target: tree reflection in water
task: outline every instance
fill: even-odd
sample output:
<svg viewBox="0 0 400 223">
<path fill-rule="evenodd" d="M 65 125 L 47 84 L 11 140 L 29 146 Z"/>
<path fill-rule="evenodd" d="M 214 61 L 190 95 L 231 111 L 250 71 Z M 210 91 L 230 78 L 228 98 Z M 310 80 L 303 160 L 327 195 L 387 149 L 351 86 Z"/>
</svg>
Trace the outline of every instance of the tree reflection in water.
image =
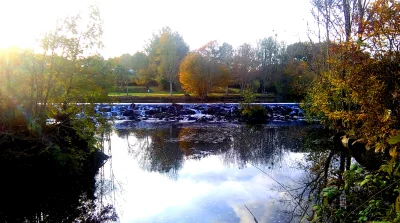
<svg viewBox="0 0 400 223">
<path fill-rule="evenodd" d="M 179 144 L 172 140 L 179 135 L 179 130 L 173 126 L 169 126 L 168 128 L 152 128 L 132 129 L 118 132 L 119 136 L 127 138 L 129 153 L 137 159 L 142 169 L 149 171 L 165 174 L 174 179 L 177 179 L 179 169 L 181 169 L 184 160 L 183 151 L 179 148 Z M 128 138 L 133 135 L 137 139 L 134 144 L 129 144 Z"/>
<path fill-rule="evenodd" d="M 275 165 L 281 165 L 281 161 L 282 157 L 285 152 L 297 152 L 301 151 L 301 139 L 306 135 L 307 129 L 303 126 L 277 126 L 257 125 L 253 126 L 239 125 L 214 126 L 210 125 L 168 125 L 162 126 L 118 130 L 118 135 L 127 140 L 130 154 L 138 160 L 142 168 L 148 171 L 153 171 L 166 174 L 174 178 L 176 178 L 179 171 L 182 167 L 185 159 L 200 159 L 203 157 L 211 155 L 219 155 L 226 165 L 236 165 L 243 169 L 248 164 L 252 164 L 256 166 L 274 168 Z M 136 137 L 133 144 L 129 139 L 129 137 Z"/>
<path fill-rule="evenodd" d="M 305 155 L 306 162 L 301 162 L 297 163 L 297 168 L 302 169 L 305 173 L 303 177 L 297 182 L 295 187 L 288 187 L 285 189 L 295 195 L 293 200 L 290 202 L 286 202 L 287 206 L 285 211 L 288 216 L 291 216 L 289 220 L 294 218 L 301 219 L 305 218 L 312 222 L 313 211 L 313 205 L 321 202 L 322 195 L 321 197 L 322 190 L 329 182 L 340 181 L 344 170 L 345 163 L 350 163 L 350 157 L 337 149 L 338 148 L 329 137 L 332 133 L 321 128 L 314 129 L 309 129 L 301 141 L 301 147 L 306 156 Z M 331 222 L 328 218 L 319 222 Z"/>
<path fill-rule="evenodd" d="M 311 163 L 316 163 L 329 157 L 330 148 L 327 141 L 321 139 L 320 133 L 322 132 L 320 128 L 312 125 L 279 125 L 275 124 L 250 126 L 243 125 L 183 124 L 155 124 L 154 126 L 138 127 L 130 129 L 117 130 L 117 134 L 128 142 L 129 154 L 137 160 L 141 169 L 151 172 L 156 172 L 164 174 L 173 179 L 178 180 L 178 174 L 187 160 L 195 160 L 213 156 L 218 159 L 227 167 L 233 167 L 246 168 L 252 165 L 259 168 L 272 178 L 277 176 L 277 181 L 285 181 L 284 185 L 276 184 L 275 190 L 280 193 L 279 200 L 269 200 L 268 203 L 275 202 L 280 203 L 273 206 L 287 213 L 289 220 L 298 219 L 302 216 L 307 216 L 311 203 L 308 202 L 308 196 L 316 183 L 312 181 L 311 173 L 306 169 L 313 167 L 304 160 L 288 159 L 289 156 L 302 157 L 309 157 Z M 294 181 L 289 178 L 281 177 L 277 171 L 289 169 L 296 170 L 301 169 L 308 173 L 299 181 Z M 331 164 L 338 163 L 333 158 Z M 313 169 L 323 170 L 317 166 Z"/>
</svg>

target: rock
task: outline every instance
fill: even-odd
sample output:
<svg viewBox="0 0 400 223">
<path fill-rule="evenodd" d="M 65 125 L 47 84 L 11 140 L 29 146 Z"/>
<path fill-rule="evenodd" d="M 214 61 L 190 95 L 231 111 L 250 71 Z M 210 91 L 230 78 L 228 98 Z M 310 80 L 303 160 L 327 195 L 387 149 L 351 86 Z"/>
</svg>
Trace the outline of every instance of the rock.
<svg viewBox="0 0 400 223">
<path fill-rule="evenodd" d="M 167 112 L 168 108 L 167 110 L 167 107 L 163 106 L 159 108 L 160 112 Z"/>
<path fill-rule="evenodd" d="M 127 110 L 123 112 L 123 116 L 134 116 L 134 114 L 135 114 L 133 110 Z"/>
<path fill-rule="evenodd" d="M 154 115 L 154 118 L 158 118 L 160 120 L 164 119 L 167 115 L 168 114 L 162 113 L 158 113 Z"/>
<path fill-rule="evenodd" d="M 203 116 L 199 118 L 195 121 L 197 122 L 204 123 L 209 121 L 209 119 L 205 116 Z"/>
<path fill-rule="evenodd" d="M 197 120 L 197 118 L 190 116 L 188 117 L 188 121 L 193 121 Z"/>
<path fill-rule="evenodd" d="M 204 110 L 203 110 L 202 114 L 206 114 L 213 115 L 215 114 L 216 110 L 215 108 L 211 106 L 206 106 L 208 107 Z"/>
<path fill-rule="evenodd" d="M 140 121 L 141 120 L 136 118 L 138 117 L 134 116 L 130 116 L 129 115 L 128 120 L 136 121 Z"/>
<path fill-rule="evenodd" d="M 111 112 L 111 107 L 109 106 L 103 106 L 98 109 L 100 112 Z"/>
<path fill-rule="evenodd" d="M 185 109 L 185 111 L 188 115 L 192 115 L 196 114 L 196 111 L 195 111 L 191 109 Z"/>
<path fill-rule="evenodd" d="M 183 110 L 179 112 L 179 115 L 187 115 L 189 114 L 185 111 L 187 110 Z"/>
<path fill-rule="evenodd" d="M 183 109 L 183 105 L 178 104 L 174 103 L 170 106 L 173 107 L 177 108 L 176 109 L 176 111 L 181 111 Z"/>
<path fill-rule="evenodd" d="M 177 108 L 173 106 L 169 106 L 167 110 L 168 113 L 171 114 L 176 114 L 177 112 Z"/>
<path fill-rule="evenodd" d="M 304 118 L 304 114 L 298 106 L 290 104 L 290 105 L 281 104 L 277 105 L 262 105 L 265 109 L 266 113 L 263 118 L 247 118 L 242 116 L 242 112 L 239 105 L 227 104 L 178 104 L 174 103 L 170 105 L 162 104 L 147 105 L 133 103 L 129 105 L 97 105 L 96 107 L 98 112 L 102 114 L 106 113 L 110 110 L 113 117 L 120 117 L 121 114 L 124 117 L 129 117 L 129 119 L 137 119 L 146 120 L 143 118 L 155 118 L 161 120 L 167 119 L 170 120 L 182 120 L 187 118 L 189 121 L 206 122 L 215 121 L 219 122 L 223 121 L 232 122 L 236 122 L 240 121 L 247 122 L 249 121 L 255 123 L 268 121 L 272 118 L 278 121 L 290 121 L 297 120 Z M 214 118 L 202 117 L 201 118 L 195 117 L 190 117 L 191 115 L 200 114 L 206 114 Z"/>
<path fill-rule="evenodd" d="M 147 110 L 143 113 L 145 113 L 145 115 L 153 116 L 154 115 L 161 112 L 157 111 L 158 110 Z"/>
</svg>

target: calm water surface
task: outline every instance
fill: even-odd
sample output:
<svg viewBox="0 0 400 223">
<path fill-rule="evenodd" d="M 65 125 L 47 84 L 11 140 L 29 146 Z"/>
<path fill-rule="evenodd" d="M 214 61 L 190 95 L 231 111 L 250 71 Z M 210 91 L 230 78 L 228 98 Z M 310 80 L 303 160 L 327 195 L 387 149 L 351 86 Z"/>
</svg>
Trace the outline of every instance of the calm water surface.
<svg viewBox="0 0 400 223">
<path fill-rule="evenodd" d="M 290 211 L 292 199 L 275 180 L 290 188 L 295 188 L 304 176 L 304 172 L 300 167 L 304 160 L 305 155 L 302 149 L 302 141 L 310 126 L 293 123 L 289 124 L 270 124 L 261 126 L 194 124 L 136 124 L 116 123 L 117 127 L 105 142 L 105 148 L 112 157 L 106 164 L 99 175 L 99 184 L 103 185 L 98 191 L 107 202 L 112 202 L 115 206 L 121 222 L 226 222 L 255 222 L 250 210 L 259 223 L 280 222 L 287 222 L 291 216 Z M 262 173 L 259 168 L 268 174 Z"/>
</svg>

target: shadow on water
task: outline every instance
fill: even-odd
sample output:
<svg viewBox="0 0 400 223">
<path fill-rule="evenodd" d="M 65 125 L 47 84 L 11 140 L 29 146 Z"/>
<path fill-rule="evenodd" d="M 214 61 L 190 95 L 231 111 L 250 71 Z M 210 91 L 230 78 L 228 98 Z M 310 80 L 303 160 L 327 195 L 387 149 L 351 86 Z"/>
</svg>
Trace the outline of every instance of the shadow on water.
<svg viewBox="0 0 400 223">
<path fill-rule="evenodd" d="M 82 140 L 68 127 L 57 127 L 58 135 L 51 134 L 43 137 L 50 143 L 46 144 L 41 140 L 15 135 L 9 136 L 1 135 L 0 160 L 0 176 L 2 180 L 0 187 L 1 194 L 0 207 L 0 222 L 103 222 L 112 221 L 117 219 L 113 206 L 100 204 L 96 200 L 96 177 L 99 169 L 108 158 L 101 151 L 88 149 L 87 142 Z"/>
</svg>

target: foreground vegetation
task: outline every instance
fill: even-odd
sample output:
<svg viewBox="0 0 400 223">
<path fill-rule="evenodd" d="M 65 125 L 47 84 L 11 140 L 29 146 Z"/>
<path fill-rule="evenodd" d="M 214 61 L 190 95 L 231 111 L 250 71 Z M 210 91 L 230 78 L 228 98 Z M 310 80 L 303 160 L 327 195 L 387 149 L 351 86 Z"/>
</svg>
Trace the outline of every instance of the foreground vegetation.
<svg viewBox="0 0 400 223">
<path fill-rule="evenodd" d="M 400 175 L 399 171 L 400 113 L 399 93 L 400 89 L 400 54 L 399 50 L 400 42 L 400 5 L 398 1 L 387 0 L 369 1 L 353 0 L 355 1 L 313 1 L 315 8 L 315 15 L 325 31 L 325 47 L 320 49 L 323 57 L 308 59 L 309 65 L 318 74 L 303 106 L 310 116 L 317 117 L 328 127 L 336 132 L 335 140 L 341 145 L 337 164 L 334 161 L 332 152 L 320 152 L 321 161 L 316 163 L 314 167 L 315 178 L 319 180 L 322 175 L 324 179 L 312 196 L 314 200 L 313 216 L 307 219 L 314 222 L 398 222 L 400 214 Z M 332 167 L 333 171 L 318 172 L 317 166 Z M 352 163 L 350 155 L 354 156 L 364 167 Z"/>
<path fill-rule="evenodd" d="M 70 222 L 74 221 L 91 222 L 114 221 L 118 219 L 112 206 L 96 202 L 96 176 L 99 169 L 108 158 L 101 152 L 101 141 L 95 137 L 107 126 L 101 117 L 97 118 L 91 103 L 107 97 L 106 89 L 108 89 L 107 77 L 102 72 L 103 64 L 98 63 L 96 51 L 101 46 L 102 24 L 97 7 L 93 7 L 87 20 L 79 15 L 66 18 L 58 23 L 57 27 L 44 35 L 40 42 L 42 53 L 38 54 L 31 50 L 23 50 L 12 48 L 0 52 L 0 172 L 4 182 L 0 187 L 5 193 L 0 204 L 0 222 Z M 46 123 L 49 117 L 56 118 L 55 123 Z M 86 115 L 80 119 L 75 118 L 77 113 Z M 87 102 L 87 104 L 75 105 L 74 102 Z"/>
</svg>

